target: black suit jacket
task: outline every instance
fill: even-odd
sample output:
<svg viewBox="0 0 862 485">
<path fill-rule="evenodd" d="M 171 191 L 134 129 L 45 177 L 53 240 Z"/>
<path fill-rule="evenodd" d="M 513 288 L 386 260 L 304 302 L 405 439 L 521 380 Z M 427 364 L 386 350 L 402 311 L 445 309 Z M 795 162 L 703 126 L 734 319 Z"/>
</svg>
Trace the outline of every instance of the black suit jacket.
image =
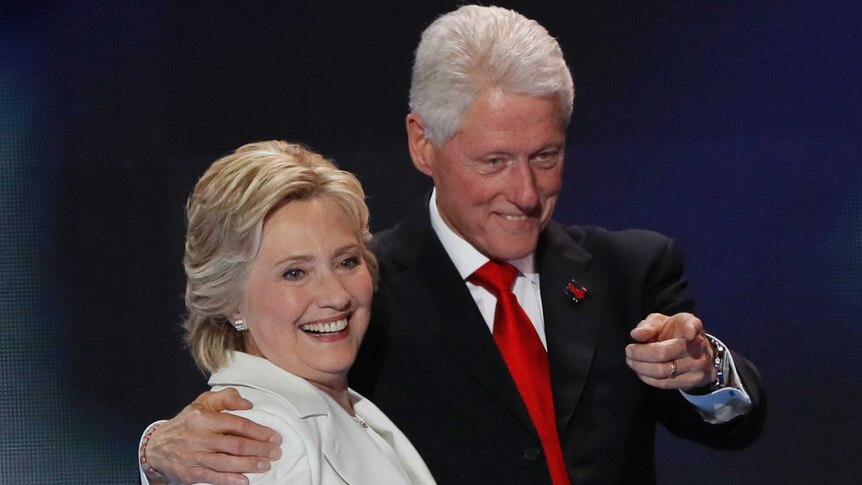
<svg viewBox="0 0 862 485">
<path fill-rule="evenodd" d="M 654 483 L 654 424 L 663 423 L 672 433 L 713 447 L 734 448 L 747 445 L 758 435 L 763 421 L 763 395 L 756 369 L 739 355 L 734 355 L 738 370 L 755 403 L 755 411 L 724 425 L 708 425 L 676 391 L 662 391 L 643 384 L 625 364 L 624 347 L 631 342 L 629 331 L 649 312 L 673 313 L 694 310 L 682 274 L 682 259 L 669 238 L 647 231 L 610 232 L 597 228 L 564 226 L 551 222 L 541 235 L 536 255 L 558 428 L 569 473 L 574 483 Z M 498 349 L 467 288 L 432 229 L 426 203 L 394 228 L 376 236 L 374 246 L 379 259 L 381 276 L 373 307 L 372 321 L 350 378 L 351 386 L 372 399 L 411 440 L 440 484 L 550 484 L 550 479 L 537 434 Z M 588 297 L 576 304 L 562 290 L 573 277 L 589 290 Z"/>
</svg>

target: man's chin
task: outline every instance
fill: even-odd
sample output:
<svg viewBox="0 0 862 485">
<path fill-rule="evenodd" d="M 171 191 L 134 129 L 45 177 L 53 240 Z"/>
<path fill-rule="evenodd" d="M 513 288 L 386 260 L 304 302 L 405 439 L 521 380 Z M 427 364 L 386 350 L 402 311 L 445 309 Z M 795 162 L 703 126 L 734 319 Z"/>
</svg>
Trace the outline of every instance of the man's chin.
<svg viewBox="0 0 862 485">
<path fill-rule="evenodd" d="M 538 235 L 527 237 L 514 237 L 501 235 L 495 239 L 495 244 L 490 245 L 482 252 L 491 259 L 502 261 L 507 261 L 521 259 L 535 252 L 538 238 Z"/>
</svg>

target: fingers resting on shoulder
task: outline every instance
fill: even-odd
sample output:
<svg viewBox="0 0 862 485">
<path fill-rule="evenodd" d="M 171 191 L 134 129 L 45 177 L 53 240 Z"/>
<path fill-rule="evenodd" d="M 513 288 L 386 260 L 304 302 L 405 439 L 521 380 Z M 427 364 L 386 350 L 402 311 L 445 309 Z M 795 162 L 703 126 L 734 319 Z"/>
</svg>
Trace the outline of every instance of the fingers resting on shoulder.
<svg viewBox="0 0 862 485">
<path fill-rule="evenodd" d="M 221 411 L 251 409 L 251 403 L 242 398 L 234 388 L 215 392 L 209 391 L 202 394 L 173 418 L 154 431 L 147 445 L 146 454 L 150 466 L 173 481 L 179 483 L 209 482 L 219 485 L 247 484 L 248 480 L 242 473 L 257 473 L 268 470 L 271 466 L 270 461 L 279 458 L 281 438 L 275 431 L 242 417 Z"/>
</svg>

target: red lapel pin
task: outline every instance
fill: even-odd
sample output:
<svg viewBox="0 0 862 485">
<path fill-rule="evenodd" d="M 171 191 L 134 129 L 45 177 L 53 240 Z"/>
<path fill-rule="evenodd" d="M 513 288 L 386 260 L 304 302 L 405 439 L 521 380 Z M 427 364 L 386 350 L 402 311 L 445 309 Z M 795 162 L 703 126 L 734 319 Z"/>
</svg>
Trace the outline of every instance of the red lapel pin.
<svg viewBox="0 0 862 485">
<path fill-rule="evenodd" d="M 574 302 L 579 302 L 586 297 L 587 293 L 587 289 L 579 283 L 573 278 L 565 287 L 564 292 L 567 296 L 571 297 Z"/>
</svg>

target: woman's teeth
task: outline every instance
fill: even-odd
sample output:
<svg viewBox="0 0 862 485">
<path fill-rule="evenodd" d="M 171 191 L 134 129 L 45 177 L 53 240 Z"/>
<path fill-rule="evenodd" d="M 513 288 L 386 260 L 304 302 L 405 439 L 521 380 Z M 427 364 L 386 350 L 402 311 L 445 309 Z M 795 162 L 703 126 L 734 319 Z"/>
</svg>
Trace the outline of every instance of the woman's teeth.
<svg viewBox="0 0 862 485">
<path fill-rule="evenodd" d="M 344 330 L 347 326 L 347 319 L 345 318 L 334 322 L 325 323 L 305 324 L 300 327 L 302 331 L 313 333 L 322 334 L 335 333 Z"/>
</svg>

